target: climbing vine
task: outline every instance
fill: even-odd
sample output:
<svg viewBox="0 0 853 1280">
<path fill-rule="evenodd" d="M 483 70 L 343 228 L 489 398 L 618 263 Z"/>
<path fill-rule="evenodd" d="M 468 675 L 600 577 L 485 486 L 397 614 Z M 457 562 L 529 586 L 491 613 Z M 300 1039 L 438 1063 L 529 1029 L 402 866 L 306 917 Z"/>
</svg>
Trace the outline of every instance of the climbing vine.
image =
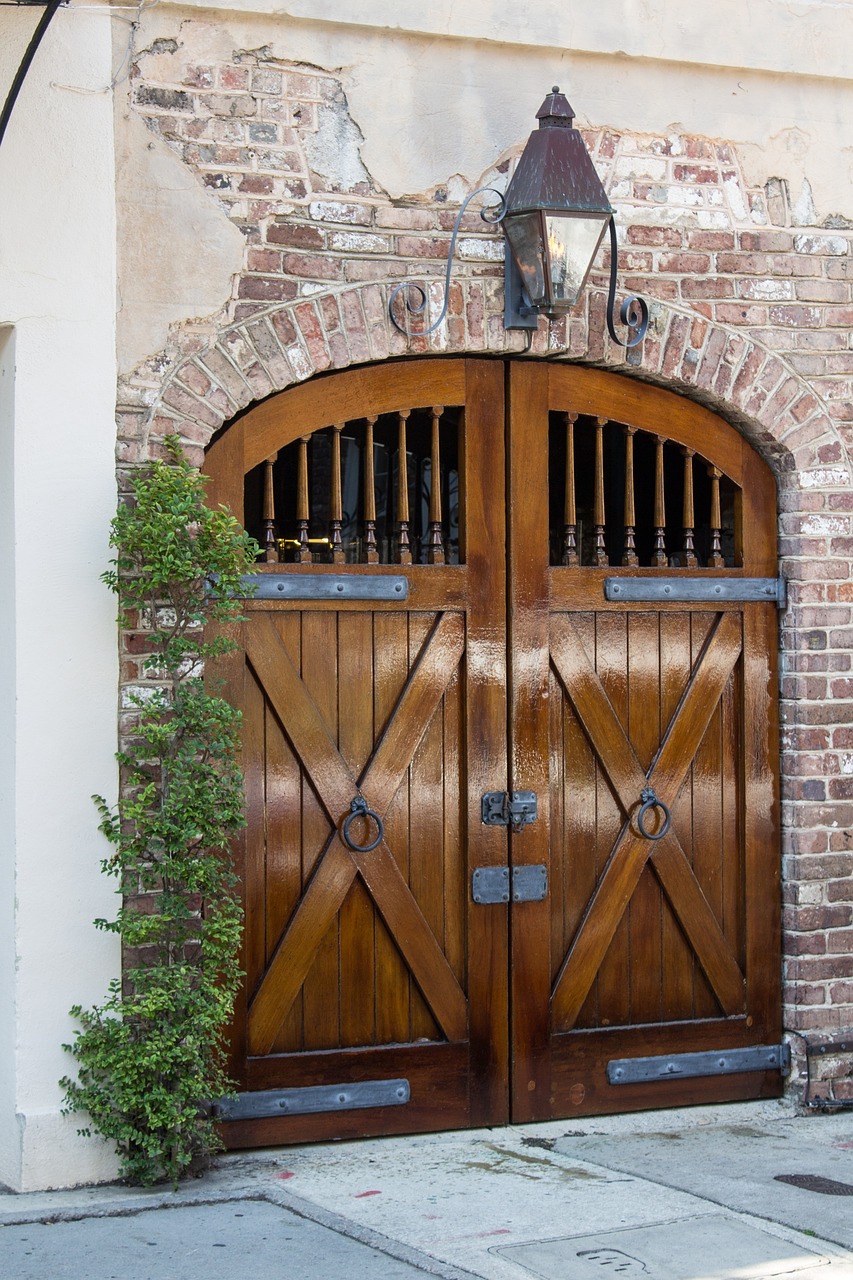
<svg viewBox="0 0 853 1280">
<path fill-rule="evenodd" d="M 242 916 L 229 849 L 232 836 L 244 824 L 242 778 L 238 765 L 240 713 L 203 680 L 203 666 L 237 647 L 224 626 L 240 617 L 240 577 L 251 569 L 258 547 L 224 508 L 212 509 L 204 503 L 204 480 L 186 461 L 176 438 L 167 440 L 167 457 L 141 470 L 111 526 L 111 543 L 117 555 L 101 578 L 119 597 L 121 624 L 147 633 L 149 655 L 142 664 L 145 681 L 127 694 L 135 723 L 118 757 L 121 775 L 120 798 L 115 808 L 96 795 L 101 831 L 114 847 L 102 870 L 116 878 L 122 903 L 114 920 L 96 919 L 96 927 L 121 937 L 125 962 L 122 979 L 113 981 L 102 1006 L 71 1009 L 82 1026 L 67 1049 L 77 1063 L 77 1078 L 63 1077 L 66 1111 L 87 1113 L 86 1136 L 94 1130 L 115 1143 L 124 1178 L 142 1184 L 178 1179 L 202 1166 L 219 1145 L 209 1103 L 229 1091 L 224 1041 L 241 975 L 238 964 Z"/>
</svg>

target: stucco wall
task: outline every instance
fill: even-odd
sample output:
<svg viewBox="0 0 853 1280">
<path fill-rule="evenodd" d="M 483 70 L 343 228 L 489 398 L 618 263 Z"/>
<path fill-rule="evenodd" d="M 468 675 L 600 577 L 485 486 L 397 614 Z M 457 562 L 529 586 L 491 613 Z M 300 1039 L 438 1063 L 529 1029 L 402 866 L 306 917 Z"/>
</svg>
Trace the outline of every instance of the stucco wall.
<svg viewBox="0 0 853 1280">
<path fill-rule="evenodd" d="M 89 923 L 114 905 L 88 795 L 114 789 L 116 659 L 113 602 L 98 582 L 114 500 L 116 336 L 120 379 L 118 459 L 122 468 L 151 456 L 165 431 L 178 428 L 197 459 L 212 430 L 252 400 L 327 368 L 424 350 L 513 352 L 522 342 L 502 332 L 499 239 L 470 218 L 449 318 L 430 343 L 397 335 L 385 316 L 389 285 L 404 275 L 440 276 L 459 199 L 482 179 L 503 183 L 551 83 L 567 91 L 620 216 L 622 284 L 643 289 L 654 303 L 651 336 L 627 371 L 676 386 L 726 412 L 772 460 L 780 481 L 784 565 L 795 585 L 783 628 L 788 1025 L 819 1033 L 850 1022 L 853 697 L 850 654 L 853 617 L 851 262 L 851 5 L 721 0 L 713 12 L 675 0 L 592 6 L 488 0 L 325 0 L 238 0 L 223 8 L 162 2 L 137 14 L 83 5 L 60 10 L 29 77 L 0 154 L 0 306 L 6 386 L 14 371 L 15 396 L 1 395 L 3 457 L 15 456 L 1 496 L 15 499 L 0 527 L 4 564 L 0 593 L 16 607 L 16 627 L 0 630 L 10 662 L 0 689 L 0 713 L 14 726 L 17 778 L 8 751 L 0 756 L 1 784 L 15 810 L 0 835 L 0 892 L 16 891 L 14 938 L 0 953 L 1 1032 L 15 1050 L 0 1070 L 0 1178 L 22 1188 L 102 1177 L 114 1166 L 57 1114 L 71 1003 L 98 1000 L 119 963 L 113 944 Z M 615 363 L 623 359 L 604 345 L 600 276 L 573 321 L 537 338 L 537 355 Z M 0 71 L 6 84 L 35 19 L 33 11 L 0 8 Z"/>
<path fill-rule="evenodd" d="M 112 68 L 110 20 L 103 11 L 59 11 L 24 87 L 0 152 L 0 321 L 5 328 L 3 384 L 15 386 L 1 395 L 3 474 L 2 562 L 3 722 L 0 792 L 5 798 L 0 838 L 4 936 L 0 962 L 0 1036 L 4 1062 L 0 1080 L 0 1180 L 20 1190 L 110 1176 L 115 1162 L 102 1145 L 77 1138 L 75 1118 L 61 1118 L 58 1080 L 70 1064 L 60 1045 L 72 1035 L 71 1004 L 101 999 L 119 964 L 115 943 L 93 929 L 92 919 L 114 909 L 113 887 L 99 872 L 105 850 L 90 797 L 93 792 L 115 793 L 115 716 L 117 671 L 113 600 L 97 580 L 109 554 L 106 537 L 116 498 L 113 460 L 115 363 L 114 178 L 110 83 Z M 33 10 L 0 9 L 0 69 L 4 86 L 36 17 Z"/>
</svg>

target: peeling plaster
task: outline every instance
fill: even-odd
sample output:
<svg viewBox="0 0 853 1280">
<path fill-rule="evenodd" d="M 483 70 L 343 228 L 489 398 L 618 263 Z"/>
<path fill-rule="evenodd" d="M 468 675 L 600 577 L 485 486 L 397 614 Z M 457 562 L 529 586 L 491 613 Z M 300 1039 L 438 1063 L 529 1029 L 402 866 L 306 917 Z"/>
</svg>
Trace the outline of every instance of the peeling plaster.
<svg viewBox="0 0 853 1280">
<path fill-rule="evenodd" d="M 153 136 L 140 118 L 129 112 L 118 117 L 116 135 L 119 282 L 117 346 L 118 369 L 123 375 L 166 345 L 171 324 L 207 317 L 221 310 L 231 298 L 232 277 L 242 269 L 245 238 L 187 168 L 162 141 Z"/>
</svg>

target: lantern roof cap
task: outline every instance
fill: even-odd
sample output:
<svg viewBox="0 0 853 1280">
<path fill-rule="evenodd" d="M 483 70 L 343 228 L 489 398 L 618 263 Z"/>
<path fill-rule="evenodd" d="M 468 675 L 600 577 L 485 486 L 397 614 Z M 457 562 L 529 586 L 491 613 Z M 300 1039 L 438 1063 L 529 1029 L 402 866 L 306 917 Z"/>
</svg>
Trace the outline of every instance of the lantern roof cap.
<svg viewBox="0 0 853 1280">
<path fill-rule="evenodd" d="M 559 86 L 555 85 L 536 114 L 540 128 L 559 127 L 572 127 L 575 114 L 566 97 L 560 91 Z"/>
</svg>

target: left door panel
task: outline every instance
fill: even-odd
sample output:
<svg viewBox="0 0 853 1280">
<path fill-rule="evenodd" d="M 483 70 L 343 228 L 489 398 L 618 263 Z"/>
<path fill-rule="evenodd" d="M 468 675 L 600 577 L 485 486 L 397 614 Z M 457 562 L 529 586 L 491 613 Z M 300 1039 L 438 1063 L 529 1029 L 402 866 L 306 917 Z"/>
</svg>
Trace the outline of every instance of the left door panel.
<svg viewBox="0 0 853 1280">
<path fill-rule="evenodd" d="M 234 1021 L 233 1070 L 241 1093 L 314 1088 L 407 1080 L 408 1101 L 301 1113 L 299 1094 L 283 1095 L 289 1112 L 228 1121 L 225 1141 L 236 1146 L 501 1122 L 507 1117 L 506 907 L 473 907 L 469 886 L 472 867 L 506 862 L 506 832 L 480 824 L 479 796 L 505 784 L 503 382 L 501 366 L 482 362 L 432 362 L 338 375 L 319 384 L 312 399 L 301 386 L 245 416 L 209 452 L 214 496 L 241 516 L 243 476 L 261 459 L 294 439 L 334 424 L 437 405 L 459 408 L 459 564 L 268 564 L 258 571 L 293 576 L 406 574 L 409 597 L 404 601 L 247 601 L 240 653 L 222 665 L 230 696 L 242 706 L 248 822 L 238 850 L 246 911 L 244 951 L 245 989 Z M 381 820 L 385 831 L 376 848 L 361 853 L 342 840 L 342 825 L 358 795 Z M 354 845 L 371 844 L 379 828 L 357 817 L 349 830 Z"/>
</svg>

